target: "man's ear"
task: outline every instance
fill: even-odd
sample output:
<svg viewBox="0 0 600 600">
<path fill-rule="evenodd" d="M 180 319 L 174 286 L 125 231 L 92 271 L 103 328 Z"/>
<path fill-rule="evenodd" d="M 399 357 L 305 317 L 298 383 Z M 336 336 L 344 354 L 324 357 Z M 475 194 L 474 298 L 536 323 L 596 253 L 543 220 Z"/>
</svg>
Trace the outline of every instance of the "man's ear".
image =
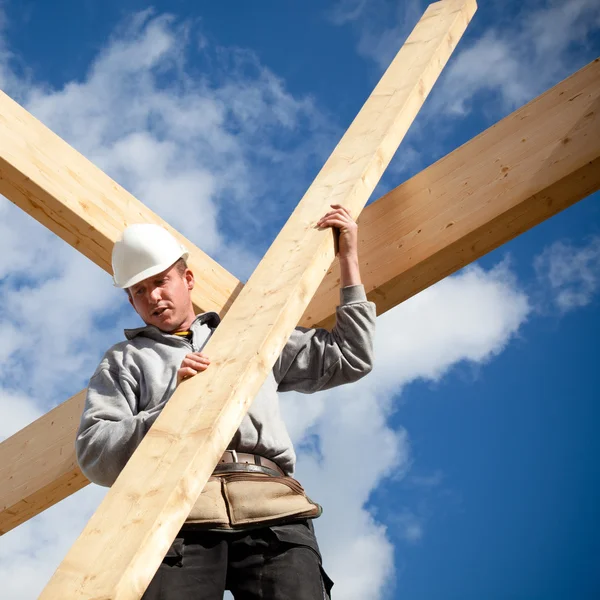
<svg viewBox="0 0 600 600">
<path fill-rule="evenodd" d="M 128 289 L 127 291 L 126 291 L 129 302 L 134 309 L 135 311 L 135 307 L 132 298 L 131 294 Z"/>
<path fill-rule="evenodd" d="M 184 275 L 189 292 L 190 291 L 192 291 L 195 285 L 195 280 L 193 272 L 188 268 L 186 270 Z"/>
</svg>

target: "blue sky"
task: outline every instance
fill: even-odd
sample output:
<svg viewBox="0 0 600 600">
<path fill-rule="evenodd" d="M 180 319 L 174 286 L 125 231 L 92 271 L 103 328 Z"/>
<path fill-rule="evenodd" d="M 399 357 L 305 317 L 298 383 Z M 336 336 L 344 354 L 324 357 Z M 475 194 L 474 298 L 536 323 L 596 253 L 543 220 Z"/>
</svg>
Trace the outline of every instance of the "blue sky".
<svg viewBox="0 0 600 600">
<path fill-rule="evenodd" d="M 328 569 L 336 581 L 337 599 L 592 599 L 600 596 L 600 470 L 598 340 L 600 332 L 600 207 L 597 193 L 380 318 L 377 369 L 359 385 L 312 398 L 289 395 L 282 401 L 299 453 L 298 477 L 326 510 L 317 525 Z M 143 1 L 24 2 L 2 2 L 3 28 L 0 34 L 0 87 L 242 279 L 247 277 L 374 86 L 381 73 L 426 6 L 420 1 L 353 0 L 276 3 L 155 2 L 151 11 Z M 5 415 L 0 440 L 83 387 L 102 353 L 136 318 L 104 274 L 4 200 L 0 205 L 0 405 Z M 600 55 L 600 7 L 592 0 L 533 0 L 524 2 L 484 1 L 456 52 L 373 197 L 398 184 Z M 92 486 L 0 539 L 0 573 L 10 600 L 35 597 L 104 492 Z M 39 358 L 31 371 L 32 352 Z"/>
</svg>

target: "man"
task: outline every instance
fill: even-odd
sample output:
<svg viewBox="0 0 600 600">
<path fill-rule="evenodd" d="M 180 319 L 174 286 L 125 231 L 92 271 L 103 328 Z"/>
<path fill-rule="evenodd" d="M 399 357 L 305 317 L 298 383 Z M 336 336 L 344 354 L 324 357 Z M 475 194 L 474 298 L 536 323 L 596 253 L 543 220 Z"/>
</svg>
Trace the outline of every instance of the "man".
<svg viewBox="0 0 600 600">
<path fill-rule="evenodd" d="M 357 246 L 357 226 L 347 211 L 337 204 L 333 207 L 316 225 L 320 227 L 333 227 L 339 231 L 339 249 L 341 300 L 333 330 L 296 328 L 290 338 L 180 532 L 144 596 L 146 600 L 222 599 L 225 588 L 231 590 L 237 600 L 306 600 L 327 599 L 332 583 L 321 567 L 321 558 L 311 522 L 321 514 L 321 508 L 310 499 L 293 476 L 296 455 L 279 410 L 277 391 L 315 392 L 359 379 L 371 370 L 375 307 L 366 298 L 360 279 Z M 112 252 L 115 285 L 126 290 L 131 304 L 147 326 L 125 332 L 127 340 L 108 349 L 91 380 L 76 442 L 78 460 L 84 474 L 95 483 L 110 487 L 180 382 L 210 368 L 210 358 L 201 351 L 220 321 L 215 313 L 194 314 L 191 297 L 196 278 L 185 262 L 187 253 L 167 231 L 155 225 L 135 225 L 127 228 Z"/>
</svg>

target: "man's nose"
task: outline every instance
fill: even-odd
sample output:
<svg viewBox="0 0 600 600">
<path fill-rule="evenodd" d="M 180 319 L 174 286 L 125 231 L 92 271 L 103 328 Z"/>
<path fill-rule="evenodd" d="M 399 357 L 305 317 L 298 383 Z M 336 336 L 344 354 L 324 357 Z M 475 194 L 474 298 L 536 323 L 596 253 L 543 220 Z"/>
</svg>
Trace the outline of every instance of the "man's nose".
<svg viewBox="0 0 600 600">
<path fill-rule="evenodd" d="M 157 304 L 161 299 L 160 289 L 159 287 L 155 287 L 155 288 L 149 290 L 149 299 L 153 304 Z"/>
</svg>

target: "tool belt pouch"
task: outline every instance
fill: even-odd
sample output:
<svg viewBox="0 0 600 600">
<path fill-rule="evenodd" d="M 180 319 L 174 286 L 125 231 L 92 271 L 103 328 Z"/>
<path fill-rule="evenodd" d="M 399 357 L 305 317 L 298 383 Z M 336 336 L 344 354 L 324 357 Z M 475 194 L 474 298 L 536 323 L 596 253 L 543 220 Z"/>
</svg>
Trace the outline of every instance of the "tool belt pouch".
<svg viewBox="0 0 600 600">
<path fill-rule="evenodd" d="M 323 509 L 307 497 L 300 483 L 292 477 L 284 476 L 273 476 L 257 473 L 232 473 L 211 477 L 185 523 L 201 525 L 212 528 L 230 528 L 267 523 L 275 521 L 314 518 L 319 517 Z"/>
</svg>

